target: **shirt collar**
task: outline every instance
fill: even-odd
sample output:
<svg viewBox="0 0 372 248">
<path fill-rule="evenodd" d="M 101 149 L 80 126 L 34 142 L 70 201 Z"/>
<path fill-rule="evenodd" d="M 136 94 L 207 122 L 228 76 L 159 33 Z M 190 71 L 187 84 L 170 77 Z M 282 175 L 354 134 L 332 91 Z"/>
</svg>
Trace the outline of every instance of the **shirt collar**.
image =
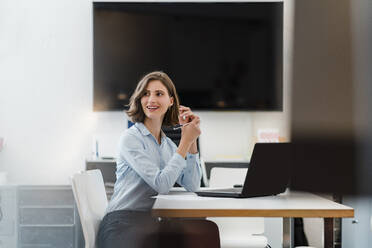
<svg viewBox="0 0 372 248">
<path fill-rule="evenodd" d="M 150 132 L 142 122 L 138 122 L 136 123 L 135 124 L 135 125 L 144 136 L 146 136 L 152 133 L 150 133 Z"/>
<path fill-rule="evenodd" d="M 135 125 L 144 136 L 151 135 L 149 134 L 153 135 L 151 133 L 142 122 L 138 122 L 136 123 L 135 124 Z M 166 137 L 165 133 L 161 130 L 161 143 L 163 143 Z"/>
</svg>

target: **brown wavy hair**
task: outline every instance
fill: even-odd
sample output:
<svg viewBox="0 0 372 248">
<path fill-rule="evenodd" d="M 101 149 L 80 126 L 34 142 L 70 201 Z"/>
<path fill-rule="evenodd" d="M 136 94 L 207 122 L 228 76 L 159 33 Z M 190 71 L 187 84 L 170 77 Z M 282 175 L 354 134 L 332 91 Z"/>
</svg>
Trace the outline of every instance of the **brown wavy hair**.
<svg viewBox="0 0 372 248">
<path fill-rule="evenodd" d="M 163 85 L 167 88 L 169 96 L 174 98 L 173 106 L 172 104 L 165 114 L 162 125 L 167 126 L 173 126 L 179 123 L 178 117 L 179 113 L 179 98 L 175 88 L 174 84 L 167 74 L 161 71 L 156 71 L 149 73 L 142 78 L 138 83 L 136 88 L 134 92 L 130 98 L 129 105 L 128 103 L 129 108 L 126 112 L 129 118 L 133 122 L 144 122 L 146 116 L 145 115 L 142 108 L 141 101 L 142 96 L 144 95 L 148 84 L 150 81 L 157 80 L 161 81 Z"/>
</svg>

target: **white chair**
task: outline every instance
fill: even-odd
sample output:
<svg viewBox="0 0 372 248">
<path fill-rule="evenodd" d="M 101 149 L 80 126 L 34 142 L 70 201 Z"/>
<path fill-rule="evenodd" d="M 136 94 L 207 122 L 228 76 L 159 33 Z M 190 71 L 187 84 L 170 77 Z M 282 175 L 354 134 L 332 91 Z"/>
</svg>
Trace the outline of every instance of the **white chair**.
<svg viewBox="0 0 372 248">
<path fill-rule="evenodd" d="M 95 248 L 95 241 L 99 226 L 101 221 L 104 216 L 106 208 L 108 203 L 106 194 L 102 175 L 100 170 L 90 170 L 74 174 L 71 178 L 72 189 L 77 206 L 80 217 L 81 222 L 85 241 L 85 248 Z"/>
<path fill-rule="evenodd" d="M 207 218 L 218 225 L 220 233 L 221 248 L 236 248 L 240 247 L 249 248 L 263 248 L 267 247 L 267 238 L 262 235 L 264 232 L 264 218 L 232 217 L 213 217 L 215 218 Z M 245 177 L 247 172 L 247 168 L 223 168 L 216 167 L 212 168 L 209 183 L 209 187 L 232 187 L 236 184 L 244 184 Z"/>
</svg>

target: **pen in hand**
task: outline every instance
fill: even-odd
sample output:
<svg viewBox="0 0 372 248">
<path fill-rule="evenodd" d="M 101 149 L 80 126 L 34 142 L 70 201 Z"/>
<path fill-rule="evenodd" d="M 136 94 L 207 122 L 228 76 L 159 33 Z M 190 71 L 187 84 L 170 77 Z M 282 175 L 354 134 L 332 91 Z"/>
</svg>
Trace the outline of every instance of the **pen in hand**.
<svg viewBox="0 0 372 248">
<path fill-rule="evenodd" d="M 190 123 L 186 123 L 184 124 L 180 124 L 179 126 L 175 127 L 173 127 L 173 130 L 176 130 L 188 125 Z"/>
<path fill-rule="evenodd" d="M 179 126 L 175 127 L 173 127 L 173 130 L 177 130 L 183 127 L 184 126 L 188 125 L 190 123 L 186 123 L 184 124 L 179 124 Z M 186 116 L 185 114 L 183 117 L 182 115 L 182 119 L 185 121 L 187 117 Z"/>
</svg>

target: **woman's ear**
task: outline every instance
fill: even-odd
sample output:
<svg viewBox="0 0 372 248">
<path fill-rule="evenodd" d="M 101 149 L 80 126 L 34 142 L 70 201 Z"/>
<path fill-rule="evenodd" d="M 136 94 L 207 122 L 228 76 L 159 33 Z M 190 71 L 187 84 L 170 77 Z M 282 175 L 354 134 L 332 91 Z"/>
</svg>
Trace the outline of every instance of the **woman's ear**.
<svg viewBox="0 0 372 248">
<path fill-rule="evenodd" d="M 173 106 L 174 102 L 174 98 L 172 97 L 170 97 L 170 107 Z"/>
</svg>

